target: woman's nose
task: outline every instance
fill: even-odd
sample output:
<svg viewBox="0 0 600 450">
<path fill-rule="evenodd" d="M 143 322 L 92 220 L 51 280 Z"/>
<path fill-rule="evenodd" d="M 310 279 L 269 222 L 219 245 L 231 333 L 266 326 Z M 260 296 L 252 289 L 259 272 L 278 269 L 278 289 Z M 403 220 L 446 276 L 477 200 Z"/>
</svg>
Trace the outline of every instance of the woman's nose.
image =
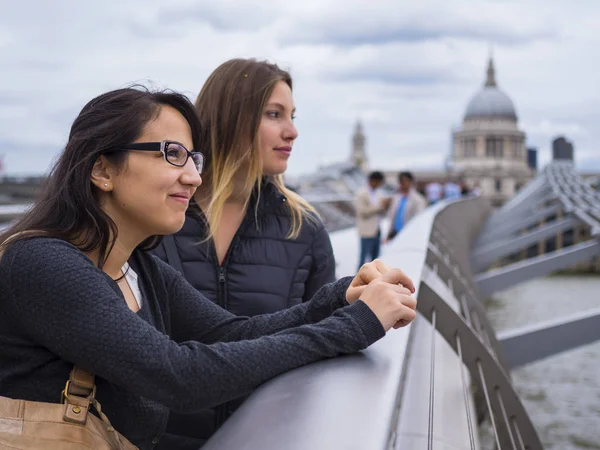
<svg viewBox="0 0 600 450">
<path fill-rule="evenodd" d="M 290 121 L 289 125 L 284 131 L 284 138 L 287 140 L 295 140 L 298 136 L 298 132 L 296 127 L 294 123 Z"/>
<path fill-rule="evenodd" d="M 190 157 L 186 163 L 183 168 L 182 179 L 182 184 L 191 185 L 195 187 L 199 187 L 202 183 L 202 179 L 197 167 L 191 157 Z"/>
</svg>

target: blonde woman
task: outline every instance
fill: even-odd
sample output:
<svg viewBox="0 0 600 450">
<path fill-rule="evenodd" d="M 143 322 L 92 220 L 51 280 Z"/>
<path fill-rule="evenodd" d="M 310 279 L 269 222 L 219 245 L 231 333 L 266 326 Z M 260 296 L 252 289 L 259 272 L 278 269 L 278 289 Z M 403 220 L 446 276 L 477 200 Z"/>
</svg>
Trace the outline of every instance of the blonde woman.
<svg viewBox="0 0 600 450">
<path fill-rule="evenodd" d="M 156 253 L 183 273 L 192 285 L 215 303 L 239 316 L 251 316 L 282 310 L 309 300 L 320 287 L 335 280 L 335 262 L 329 236 L 313 207 L 299 196 L 285 187 L 282 174 L 286 171 L 298 133 L 294 124 L 295 107 L 292 95 L 292 80 L 290 74 L 271 63 L 249 59 L 233 59 L 222 64 L 208 78 L 195 103 L 202 127 L 202 145 L 207 157 L 203 183 L 198 189 L 190 206 L 183 230 L 166 240 Z M 219 426 L 232 409 L 231 405 L 215 409 L 214 425 Z"/>
</svg>

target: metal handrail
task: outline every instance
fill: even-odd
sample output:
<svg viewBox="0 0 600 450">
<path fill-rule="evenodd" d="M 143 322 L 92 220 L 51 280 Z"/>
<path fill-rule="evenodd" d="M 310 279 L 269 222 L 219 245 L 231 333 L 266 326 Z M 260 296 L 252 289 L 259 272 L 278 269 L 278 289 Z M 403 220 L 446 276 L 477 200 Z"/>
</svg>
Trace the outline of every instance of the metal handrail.
<svg viewBox="0 0 600 450">
<path fill-rule="evenodd" d="M 474 408 L 470 395 L 458 404 L 454 400 L 464 398 L 465 376 L 454 352 L 438 334 L 433 366 L 444 375 L 435 377 L 431 387 L 431 327 L 419 317 L 417 323 L 402 329 L 390 331 L 386 337 L 361 353 L 320 362 L 289 372 L 266 383 L 258 389 L 205 445 L 204 449 L 313 449 L 425 449 L 428 442 L 444 441 L 460 449 L 478 448 L 478 437 L 473 435 L 475 415 L 468 412 Z M 420 287 L 426 264 L 429 244 L 436 216 L 452 202 L 442 202 L 428 209 L 409 223 L 382 255 L 383 262 L 402 268 Z M 431 390 L 445 393 L 432 398 L 431 408 L 427 399 Z M 422 387 L 423 379 L 428 379 L 427 385 Z"/>
<path fill-rule="evenodd" d="M 435 223 L 437 246 L 433 243 L 429 244 L 428 266 L 424 270 L 417 309 L 422 315 L 431 321 L 433 327 L 457 353 L 462 361 L 469 369 L 479 391 L 484 397 L 498 448 L 516 448 L 517 442 L 524 448 L 541 449 L 542 445 L 530 419 L 513 387 L 508 374 L 509 369 L 492 328 L 483 312 L 469 266 L 469 257 L 464 250 L 475 238 L 474 220 L 469 218 L 475 205 L 479 211 L 481 206 L 472 204 L 476 201 L 458 202 L 439 214 Z M 452 307 L 460 304 L 460 308 Z"/>
<path fill-rule="evenodd" d="M 536 431 L 511 382 L 506 370 L 499 363 L 478 333 L 447 304 L 447 298 L 440 292 L 440 288 L 445 283 L 432 271 L 425 276 L 418 305 L 419 311 L 430 320 L 436 315 L 436 329 L 455 350 L 459 354 L 456 338 L 459 335 L 462 346 L 460 353 L 465 364 L 469 369 L 480 390 L 484 393 L 490 419 L 492 423 L 498 447 L 504 449 L 509 441 L 514 449 L 513 429 L 510 425 L 509 418 L 517 423 L 526 447 L 532 450 L 543 448 Z M 492 391 L 496 396 L 491 395 Z"/>
</svg>

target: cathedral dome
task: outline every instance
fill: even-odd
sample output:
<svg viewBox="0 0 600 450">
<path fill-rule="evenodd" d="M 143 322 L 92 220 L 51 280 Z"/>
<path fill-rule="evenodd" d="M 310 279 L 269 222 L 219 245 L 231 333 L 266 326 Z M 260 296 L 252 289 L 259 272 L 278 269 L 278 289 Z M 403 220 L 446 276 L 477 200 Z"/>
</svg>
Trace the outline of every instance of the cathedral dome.
<svg viewBox="0 0 600 450">
<path fill-rule="evenodd" d="M 479 119 L 507 119 L 517 122 L 517 116 L 514 105 L 510 98 L 497 87 L 493 60 L 490 58 L 487 74 L 487 79 L 483 89 L 472 98 L 467 107 L 464 120 Z"/>
</svg>

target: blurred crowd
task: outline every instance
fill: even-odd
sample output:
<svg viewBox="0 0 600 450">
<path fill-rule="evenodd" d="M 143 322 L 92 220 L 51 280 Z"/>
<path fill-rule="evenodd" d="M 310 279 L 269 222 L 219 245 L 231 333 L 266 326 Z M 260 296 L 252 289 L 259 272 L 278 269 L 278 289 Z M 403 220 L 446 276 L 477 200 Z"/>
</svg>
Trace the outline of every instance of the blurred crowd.
<svg viewBox="0 0 600 450">
<path fill-rule="evenodd" d="M 386 190 L 384 173 L 377 171 L 369 173 L 366 185 L 356 194 L 354 203 L 355 207 L 357 228 L 361 242 L 361 250 L 359 260 L 359 267 L 366 262 L 378 258 L 382 244 L 390 243 L 408 222 L 426 208 L 444 199 L 456 199 L 468 196 L 481 195 L 479 184 L 470 188 L 465 181 L 448 181 L 443 184 L 439 182 L 421 183 L 417 182 L 412 172 L 404 171 L 398 174 L 397 184 L 391 195 Z M 386 230 L 382 230 L 384 223 Z"/>
</svg>

